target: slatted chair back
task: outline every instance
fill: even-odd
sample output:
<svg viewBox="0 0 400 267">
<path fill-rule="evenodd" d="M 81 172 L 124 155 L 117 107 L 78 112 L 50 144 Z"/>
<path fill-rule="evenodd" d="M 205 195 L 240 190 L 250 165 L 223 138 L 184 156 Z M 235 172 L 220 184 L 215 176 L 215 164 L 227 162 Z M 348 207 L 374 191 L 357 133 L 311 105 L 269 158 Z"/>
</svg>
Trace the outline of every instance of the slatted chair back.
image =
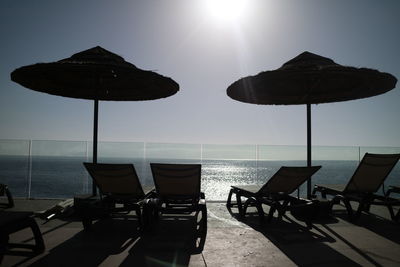
<svg viewBox="0 0 400 267">
<path fill-rule="evenodd" d="M 98 187 L 102 195 L 119 196 L 128 196 L 139 199 L 143 198 L 145 195 L 133 164 L 114 164 L 84 163 L 84 165 Z"/>
<path fill-rule="evenodd" d="M 162 199 L 188 199 L 197 200 L 200 198 L 201 184 L 201 164 L 172 164 L 154 163 L 150 163 L 157 194 Z"/>
<path fill-rule="evenodd" d="M 263 195 L 278 194 L 291 194 L 307 180 L 316 172 L 321 168 L 321 166 L 301 167 L 287 167 L 283 166 L 276 172 L 258 192 L 257 194 Z"/>
<path fill-rule="evenodd" d="M 371 193 L 373 193 L 377 191 L 383 183 L 394 167 L 400 158 L 400 154 L 376 154 L 366 153 L 357 168 L 349 182 L 345 187 L 344 192 Z"/>
</svg>

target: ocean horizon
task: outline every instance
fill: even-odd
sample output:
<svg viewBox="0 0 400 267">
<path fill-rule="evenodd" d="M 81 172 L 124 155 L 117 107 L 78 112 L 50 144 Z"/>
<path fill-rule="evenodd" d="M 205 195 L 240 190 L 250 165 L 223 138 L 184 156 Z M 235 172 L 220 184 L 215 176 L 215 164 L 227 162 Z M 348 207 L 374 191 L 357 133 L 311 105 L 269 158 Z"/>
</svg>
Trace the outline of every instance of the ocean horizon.
<svg viewBox="0 0 400 267">
<path fill-rule="evenodd" d="M 28 156 L 8 156 L 0 155 L 0 183 L 7 184 L 15 197 L 46 198 L 71 198 L 75 195 L 91 193 L 92 181 L 82 163 L 91 161 L 85 157 L 47 156 L 35 156 L 30 159 Z M 215 159 L 176 159 L 154 158 L 106 158 L 98 157 L 98 163 L 129 163 L 133 164 L 143 186 L 153 186 L 153 181 L 150 168 L 150 163 L 191 163 L 202 164 L 202 172 L 201 189 L 205 192 L 207 200 L 224 201 L 227 197 L 231 185 L 248 184 L 263 184 L 282 166 L 306 166 L 306 160 L 261 160 Z M 312 178 L 312 184 L 346 184 L 358 166 L 359 160 L 314 160 L 312 165 L 321 165 L 322 167 Z M 400 166 L 397 165 L 386 180 L 384 185 L 400 185 Z M 306 196 L 306 187 L 303 183 L 299 192 L 301 196 Z M 382 194 L 382 189 L 378 193 Z"/>
</svg>

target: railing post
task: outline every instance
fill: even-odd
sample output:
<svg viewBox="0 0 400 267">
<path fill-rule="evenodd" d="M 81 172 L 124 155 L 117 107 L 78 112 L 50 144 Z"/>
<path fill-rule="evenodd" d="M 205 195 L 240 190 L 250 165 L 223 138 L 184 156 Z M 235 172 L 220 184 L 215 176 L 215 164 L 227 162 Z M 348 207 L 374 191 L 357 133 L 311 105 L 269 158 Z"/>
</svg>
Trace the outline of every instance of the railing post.
<svg viewBox="0 0 400 267">
<path fill-rule="evenodd" d="M 27 196 L 29 200 L 31 197 L 31 192 L 32 174 L 32 140 L 29 140 L 28 145 L 28 173 L 27 190 Z"/>
<path fill-rule="evenodd" d="M 200 144 L 200 162 L 202 165 L 203 161 L 203 144 Z"/>
<path fill-rule="evenodd" d="M 83 183 L 83 190 L 84 194 L 89 193 L 89 175 L 86 171 L 85 173 L 85 179 L 84 177 L 85 181 Z M 89 162 L 89 142 L 87 139 L 85 142 L 86 149 L 85 154 L 86 160 L 84 161 Z"/>
<path fill-rule="evenodd" d="M 146 153 L 146 142 L 143 142 L 143 155 L 142 172 L 142 176 L 144 180 L 147 183 L 149 179 L 151 182 L 151 177 L 148 177 L 147 175 L 146 168 L 148 167 L 146 163 L 146 157 L 147 159 L 146 155 L 147 151 Z"/>
<path fill-rule="evenodd" d="M 255 146 L 255 157 L 256 171 L 256 175 L 255 180 L 254 182 L 258 181 L 258 168 L 259 152 L 259 147 L 257 143 Z"/>
</svg>

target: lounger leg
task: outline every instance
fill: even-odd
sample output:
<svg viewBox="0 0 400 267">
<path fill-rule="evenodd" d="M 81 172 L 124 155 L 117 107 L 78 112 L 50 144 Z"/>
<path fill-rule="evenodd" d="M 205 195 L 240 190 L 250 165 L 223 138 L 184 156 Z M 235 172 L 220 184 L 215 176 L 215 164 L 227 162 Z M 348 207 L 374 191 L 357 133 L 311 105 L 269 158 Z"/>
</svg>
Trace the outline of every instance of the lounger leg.
<svg viewBox="0 0 400 267">
<path fill-rule="evenodd" d="M 30 218 L 28 223 L 33 233 L 35 241 L 35 245 L 34 250 L 36 252 L 40 252 L 44 251 L 45 247 L 43 238 L 40 230 L 34 218 Z"/>
<path fill-rule="evenodd" d="M 317 192 L 318 191 L 319 191 L 317 186 L 314 186 L 312 193 L 313 196 L 315 196 Z"/>
<path fill-rule="evenodd" d="M 396 215 L 395 216 L 394 211 L 392 205 L 387 205 L 387 207 L 390 213 L 392 220 L 397 222 L 400 221 L 400 209 Z M 396 191 L 392 188 L 391 188 L 386 191 L 385 196 L 386 197 L 388 198 L 391 193 Z M 400 193 L 399 191 L 398 193 Z"/>
<path fill-rule="evenodd" d="M 247 199 L 243 205 L 242 211 L 242 215 L 244 218 L 247 212 L 247 208 L 250 206 L 253 206 L 257 208 L 258 216 L 259 214 L 260 222 L 264 221 L 263 220 L 264 214 L 261 203 L 260 203 L 255 199 L 250 197 L 250 198 Z"/>
<path fill-rule="evenodd" d="M 227 208 L 231 208 L 232 207 L 231 200 L 234 189 L 232 188 L 231 187 L 228 197 L 227 202 L 226 206 L 227 204 Z"/>
<path fill-rule="evenodd" d="M 362 201 L 361 201 L 354 216 L 354 219 L 357 219 L 361 217 L 361 214 L 362 212 L 365 208 L 365 203 Z"/>
<path fill-rule="evenodd" d="M 365 205 L 365 210 L 366 212 L 370 212 L 370 207 L 371 207 L 370 203 L 369 203 Z"/>
<path fill-rule="evenodd" d="M 262 206 L 262 204 L 261 203 L 257 201 L 255 204 L 258 212 L 259 219 L 261 224 L 264 222 L 264 212 Z"/>
<path fill-rule="evenodd" d="M 391 205 L 387 205 L 387 207 L 391 216 L 391 219 L 395 221 L 396 221 L 396 215 L 394 213 L 393 207 Z"/>
<path fill-rule="evenodd" d="M 355 218 L 356 219 L 358 219 L 361 215 L 363 210 L 364 211 L 369 211 L 370 207 L 370 203 L 375 199 L 372 197 L 365 197 L 360 201 L 359 206 L 356 213 Z"/>
<path fill-rule="evenodd" d="M 312 194 L 312 195 L 316 196 L 316 193 L 319 192 L 320 192 L 322 198 L 326 199 L 327 197 L 325 188 L 317 186 L 314 186 L 314 188 Z"/>
<path fill-rule="evenodd" d="M 146 228 L 150 226 L 152 224 L 152 220 L 154 215 L 154 210 L 152 205 L 150 201 L 148 201 L 143 204 L 143 211 L 142 215 L 144 228 Z"/>
<path fill-rule="evenodd" d="M 237 203 L 239 214 L 240 217 L 244 217 L 242 204 L 241 199 L 241 195 L 236 192 L 236 197 Z"/>
<path fill-rule="evenodd" d="M 333 205 L 338 204 L 340 204 L 340 202 L 342 198 L 339 196 L 334 196 L 330 202 L 331 203 L 330 206 L 330 210 L 334 209 L 333 208 Z"/>
<path fill-rule="evenodd" d="M 267 219 L 267 222 L 270 222 L 272 220 L 273 216 L 273 215 L 276 210 L 275 204 L 271 204 L 270 207 Z"/>
<path fill-rule="evenodd" d="M 155 198 L 152 206 L 153 208 L 154 219 L 157 221 L 159 220 L 160 216 L 160 212 L 162 204 L 162 202 L 156 199 Z"/>
<path fill-rule="evenodd" d="M 348 213 L 348 216 L 350 220 L 353 220 L 353 210 L 351 206 L 350 201 L 346 199 L 343 199 L 343 201 L 345 205 L 346 209 Z"/>
<path fill-rule="evenodd" d="M 14 203 L 13 198 L 10 191 L 6 185 L 5 191 L 8 201 L 8 206 L 9 208 L 14 207 Z"/>
<path fill-rule="evenodd" d="M 386 191 L 385 196 L 388 197 L 389 197 L 390 193 L 391 194 L 393 190 L 391 187 L 390 189 Z"/>
<path fill-rule="evenodd" d="M 135 211 L 138 218 L 139 229 L 142 230 L 144 229 L 144 225 L 142 217 L 142 213 L 140 207 L 141 206 L 139 206 L 135 208 Z"/>
<path fill-rule="evenodd" d="M 244 216 L 246 215 L 248 206 L 252 206 L 250 205 L 255 203 L 255 202 L 252 198 L 248 198 L 245 202 L 243 206 L 243 207 L 242 211 Z"/>
<path fill-rule="evenodd" d="M 281 220 L 287 209 L 288 204 L 289 206 L 290 201 L 288 200 L 284 200 L 283 204 L 281 206 L 278 202 L 279 207 L 278 205 L 278 216 L 280 220 Z"/>
<path fill-rule="evenodd" d="M 82 224 L 85 231 L 89 230 L 91 228 L 92 222 L 92 218 L 90 217 L 83 217 L 82 220 Z"/>
<path fill-rule="evenodd" d="M 202 216 L 202 223 L 203 227 L 202 232 L 205 233 L 207 232 L 207 209 L 205 205 L 204 204 L 201 208 Z"/>
</svg>

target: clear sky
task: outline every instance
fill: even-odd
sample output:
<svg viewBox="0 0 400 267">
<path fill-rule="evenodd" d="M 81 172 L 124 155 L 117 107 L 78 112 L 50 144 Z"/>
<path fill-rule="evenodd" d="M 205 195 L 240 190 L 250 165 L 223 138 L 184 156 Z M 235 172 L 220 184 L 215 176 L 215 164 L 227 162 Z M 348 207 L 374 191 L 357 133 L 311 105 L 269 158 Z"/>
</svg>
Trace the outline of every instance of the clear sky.
<svg viewBox="0 0 400 267">
<path fill-rule="evenodd" d="M 138 102 L 100 102 L 99 121 L 99 140 L 112 141 L 232 144 L 306 145 L 306 106 L 266 106 L 246 104 L 232 100 L 226 94 L 226 88 L 239 78 L 278 68 L 285 62 L 304 51 L 308 51 L 331 58 L 337 63 L 350 66 L 374 68 L 400 78 L 400 1 L 338 0 L 331 1 L 309 0 L 247 0 L 236 11 L 232 2 L 226 7 L 198 0 L 144 0 L 140 1 L 74 0 L 37 0 L 33 1 L 3 0 L 0 4 L 0 126 L 0 139 L 69 140 L 92 140 L 93 102 L 48 95 L 27 89 L 10 81 L 10 73 L 20 66 L 63 59 L 77 52 L 99 45 L 123 57 L 140 68 L 154 71 L 174 79 L 181 86 L 178 94 L 162 100 Z M 385 146 L 400 146 L 400 94 L 399 85 L 386 94 L 367 99 L 312 106 L 312 139 L 314 145 Z"/>
</svg>

